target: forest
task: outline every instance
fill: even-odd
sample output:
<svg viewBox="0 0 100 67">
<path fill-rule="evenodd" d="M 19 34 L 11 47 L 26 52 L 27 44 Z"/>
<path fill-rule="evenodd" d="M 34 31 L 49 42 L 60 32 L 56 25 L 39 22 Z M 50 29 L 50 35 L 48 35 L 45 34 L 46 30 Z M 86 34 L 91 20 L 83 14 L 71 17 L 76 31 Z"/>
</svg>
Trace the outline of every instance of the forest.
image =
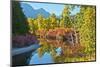
<svg viewBox="0 0 100 67">
<path fill-rule="evenodd" d="M 65 4 L 62 12 L 59 18 L 55 13 L 50 14 L 50 16 L 46 18 L 41 14 L 38 14 L 36 18 L 27 18 L 24 14 L 21 7 L 19 2 L 13 2 L 12 11 L 12 36 L 13 42 L 12 46 L 17 47 L 15 46 L 21 47 L 25 46 L 30 45 L 37 42 L 41 45 L 42 45 L 42 48 L 39 48 L 38 51 L 40 58 L 46 52 L 51 53 L 51 54 L 53 58 L 56 63 L 72 62 L 89 61 L 95 61 L 96 55 L 96 20 L 96 8 L 95 6 L 87 5 L 67 5 Z M 76 15 L 71 15 L 71 11 L 75 9 L 75 7 L 79 7 L 80 9 L 79 13 L 75 14 Z M 56 55 L 57 52 L 54 50 L 59 47 L 63 48 L 62 49 L 62 51 L 60 55 Z"/>
</svg>

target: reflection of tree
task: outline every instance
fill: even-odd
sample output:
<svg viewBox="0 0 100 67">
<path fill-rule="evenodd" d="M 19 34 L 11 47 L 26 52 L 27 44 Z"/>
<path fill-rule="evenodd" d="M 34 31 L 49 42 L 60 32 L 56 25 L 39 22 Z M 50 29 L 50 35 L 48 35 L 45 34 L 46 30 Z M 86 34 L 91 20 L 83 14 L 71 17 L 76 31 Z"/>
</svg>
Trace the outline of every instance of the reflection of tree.
<svg viewBox="0 0 100 67">
<path fill-rule="evenodd" d="M 58 63 L 59 62 L 71 62 L 80 61 L 80 59 L 83 60 L 84 60 L 84 55 L 85 56 L 84 52 L 81 52 L 85 49 L 83 48 L 85 47 L 78 45 L 74 46 L 62 46 L 62 51 L 61 55 L 57 56 L 54 57 L 54 61 Z M 83 59 L 82 59 L 82 58 L 83 58 Z"/>
<path fill-rule="evenodd" d="M 42 47 L 38 49 L 38 51 L 39 57 L 43 57 L 42 56 L 45 52 L 49 52 L 50 54 L 50 46 L 46 41 L 42 40 L 41 42 L 40 40 L 40 45 L 42 45 Z"/>
<path fill-rule="evenodd" d="M 72 61 L 75 61 L 76 59 L 78 62 L 79 60 L 77 60 L 78 57 L 83 57 L 84 56 L 84 52 L 81 51 L 85 48 L 82 46 L 81 45 L 68 45 L 67 43 L 60 40 L 60 41 L 59 40 L 49 40 L 49 41 L 47 41 L 49 46 L 50 45 L 49 49 L 50 49 L 51 52 L 51 54 L 55 62 L 71 62 L 71 59 Z M 62 50 L 60 55 L 57 55 L 57 52 L 55 51 L 58 47 L 61 47 Z M 72 58 L 74 59 L 72 60 Z M 51 49 L 50 48 L 51 48 Z M 68 59 L 67 59 L 68 58 Z"/>
<path fill-rule="evenodd" d="M 50 52 L 51 50 L 51 54 L 54 58 L 56 55 L 56 51 L 55 50 L 56 48 L 51 45 L 51 49 Z"/>
<path fill-rule="evenodd" d="M 39 57 L 42 57 L 45 52 L 44 52 L 42 48 L 40 48 L 39 47 L 38 52 Z"/>
</svg>

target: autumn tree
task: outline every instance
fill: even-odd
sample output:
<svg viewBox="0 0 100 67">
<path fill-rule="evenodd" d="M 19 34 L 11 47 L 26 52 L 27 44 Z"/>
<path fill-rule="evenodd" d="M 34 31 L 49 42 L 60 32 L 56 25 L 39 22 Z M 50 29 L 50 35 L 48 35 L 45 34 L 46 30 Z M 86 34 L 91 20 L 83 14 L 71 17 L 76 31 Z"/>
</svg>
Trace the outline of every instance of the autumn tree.
<svg viewBox="0 0 100 67">
<path fill-rule="evenodd" d="M 35 35 L 36 30 L 38 30 L 38 25 L 37 20 L 32 18 L 28 18 L 29 31 L 30 33 Z"/>
<path fill-rule="evenodd" d="M 55 29 L 54 28 L 56 27 L 57 21 L 57 20 L 56 16 L 53 12 L 50 17 L 50 24 L 51 28 Z"/>
<path fill-rule="evenodd" d="M 81 6 L 80 9 L 81 7 L 80 11 L 81 12 L 77 14 L 76 17 L 76 22 L 77 26 L 76 24 L 78 31 L 79 29 L 80 34 L 80 38 L 81 44 L 85 46 L 86 48 L 84 51 L 84 52 L 90 55 L 92 52 L 93 55 L 95 48 L 95 18 L 96 20 L 95 15 L 95 7 L 91 6 Z M 90 53 L 90 54 L 89 54 L 89 53 Z"/>
<path fill-rule="evenodd" d="M 44 19 L 42 15 L 39 14 L 37 18 L 38 28 L 40 31 L 43 27 L 43 23 Z"/>
<path fill-rule="evenodd" d="M 60 22 L 60 26 L 63 27 L 70 27 L 71 26 L 70 19 L 70 10 L 68 6 L 66 5 L 65 5 L 63 10 L 62 13 Z"/>
</svg>

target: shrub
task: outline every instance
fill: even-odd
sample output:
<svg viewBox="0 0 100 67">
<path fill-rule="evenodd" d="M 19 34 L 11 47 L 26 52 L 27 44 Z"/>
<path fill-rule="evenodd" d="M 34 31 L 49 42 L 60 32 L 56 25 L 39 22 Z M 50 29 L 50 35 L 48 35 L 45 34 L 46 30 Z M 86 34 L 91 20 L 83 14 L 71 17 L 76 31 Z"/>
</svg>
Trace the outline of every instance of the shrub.
<svg viewBox="0 0 100 67">
<path fill-rule="evenodd" d="M 38 42 L 35 36 L 33 35 L 28 34 L 24 35 L 16 35 L 12 37 L 12 46 L 15 47 L 23 47 L 31 45 Z"/>
</svg>

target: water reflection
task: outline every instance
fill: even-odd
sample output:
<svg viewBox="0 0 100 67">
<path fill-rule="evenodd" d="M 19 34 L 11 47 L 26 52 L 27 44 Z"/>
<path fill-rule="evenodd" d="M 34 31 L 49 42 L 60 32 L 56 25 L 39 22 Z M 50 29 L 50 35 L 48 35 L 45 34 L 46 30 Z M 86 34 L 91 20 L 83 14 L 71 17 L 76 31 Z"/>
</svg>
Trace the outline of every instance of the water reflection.
<svg viewBox="0 0 100 67">
<path fill-rule="evenodd" d="M 50 52 L 45 52 L 40 58 L 38 51 L 36 51 L 32 53 L 32 56 L 30 61 L 29 64 L 43 64 L 50 63 L 54 63 L 53 56 L 52 55 L 52 51 Z M 56 52 L 56 56 L 60 56 L 62 49 L 61 51 L 61 47 L 60 47 L 55 50 Z"/>
<path fill-rule="evenodd" d="M 66 58 L 69 58 L 72 57 L 70 58 L 74 57 L 74 53 L 76 56 L 76 54 L 78 50 L 75 50 L 78 48 L 76 47 L 80 48 L 77 46 L 68 45 L 67 43 L 60 40 L 53 40 L 39 39 L 40 43 L 38 44 L 42 46 L 37 50 L 35 51 L 37 52 L 33 52 L 32 55 L 31 59 L 29 63 L 30 64 L 39 64 L 54 63 L 60 63 L 58 62 L 62 63 L 64 62 L 73 61 L 71 60 Z"/>
<path fill-rule="evenodd" d="M 30 62 L 30 64 L 43 64 L 50 63 L 54 63 L 54 62 L 50 53 L 45 52 L 43 56 L 40 58 L 38 53 L 34 54 L 31 59 Z"/>
<path fill-rule="evenodd" d="M 60 47 L 56 49 L 57 54 L 55 55 L 60 56 L 62 51 L 61 47 Z"/>
<path fill-rule="evenodd" d="M 54 60 L 54 57 L 62 55 L 61 54 L 62 50 L 61 45 L 64 45 L 61 43 L 64 43 L 56 40 L 51 40 L 39 39 L 40 43 L 41 44 L 38 44 L 43 46 L 39 48 L 39 49 L 32 53 L 32 56 L 30 61 L 29 64 L 41 64 L 52 63 L 56 62 Z"/>
</svg>

